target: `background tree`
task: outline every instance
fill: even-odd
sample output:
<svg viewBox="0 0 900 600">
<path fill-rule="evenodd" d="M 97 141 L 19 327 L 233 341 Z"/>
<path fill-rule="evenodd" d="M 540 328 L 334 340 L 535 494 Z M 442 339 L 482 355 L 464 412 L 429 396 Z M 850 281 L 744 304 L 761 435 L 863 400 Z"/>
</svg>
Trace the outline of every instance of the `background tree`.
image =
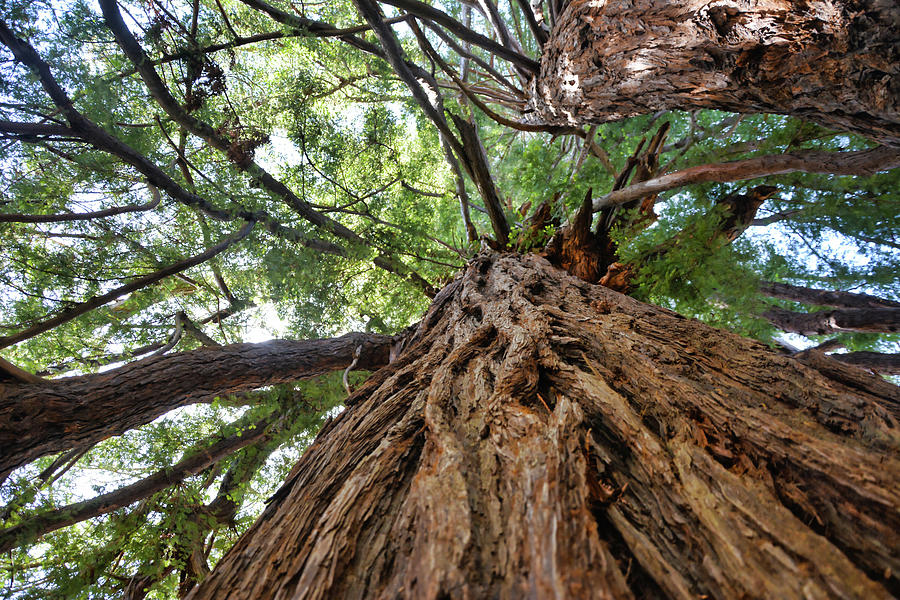
<svg viewBox="0 0 900 600">
<path fill-rule="evenodd" d="M 657 597 L 819 596 L 882 597 L 899 592 L 897 388 L 870 373 L 897 374 L 898 120 L 896 12 L 881 4 L 828 3 L 815 13 L 792 3 L 762 15 L 725 3 L 696 10 L 574 2 L 335 2 L 299 8 L 256 0 L 128 3 L 101 0 L 99 12 L 87 3 L 6 3 L 0 14 L 0 133 L 3 137 L 0 295 L 0 464 L 5 592 L 16 597 L 202 597 L 461 595 Z M 740 339 L 621 296 L 609 288 L 759 340 Z M 262 516 L 210 578 L 210 571 L 262 511 Z M 267 331 L 287 340 L 253 345 Z M 366 383 L 353 370 L 377 371 Z M 324 422 L 318 441 L 296 462 Z"/>
</svg>

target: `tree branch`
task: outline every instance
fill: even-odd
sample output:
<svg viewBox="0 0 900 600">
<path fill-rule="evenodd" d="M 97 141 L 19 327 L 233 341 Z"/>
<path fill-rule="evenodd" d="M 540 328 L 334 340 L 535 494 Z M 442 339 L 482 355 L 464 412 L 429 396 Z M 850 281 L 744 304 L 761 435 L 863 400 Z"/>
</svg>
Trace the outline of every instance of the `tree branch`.
<svg viewBox="0 0 900 600">
<path fill-rule="evenodd" d="M 251 221 L 235 234 L 223 240 L 214 246 L 199 254 L 173 264 L 148 275 L 141 277 L 130 283 L 114 289 L 106 293 L 75 305 L 62 311 L 55 316 L 16 334 L 0 338 L 0 349 L 15 344 L 56 327 L 131 292 L 144 288 L 165 278 L 202 263 L 226 249 L 249 234 L 255 223 Z"/>
<path fill-rule="evenodd" d="M 805 172 L 844 175 L 869 175 L 900 166 L 900 150 L 887 147 L 878 147 L 873 149 L 853 152 L 830 152 L 810 151 L 790 154 L 772 155 L 725 163 L 701 165 L 665 175 L 612 192 L 594 200 L 593 208 L 595 212 L 605 207 L 621 204 L 647 195 L 702 182 L 728 182 L 801 171 Z"/>
<path fill-rule="evenodd" d="M 97 211 L 82 213 L 76 213 L 49 215 L 14 214 L 0 214 L 0 222 L 39 223 L 51 223 L 90 220 L 127 213 L 148 211 L 156 208 L 161 200 L 161 196 L 154 186 L 151 191 L 153 195 L 152 200 L 146 204 L 136 205 L 128 205 L 121 207 L 115 207 Z"/>
<path fill-rule="evenodd" d="M 759 287 L 760 292 L 769 297 L 815 305 L 862 309 L 873 308 L 900 308 L 900 302 L 881 298 L 876 296 L 842 291 L 825 290 L 769 281 L 762 281 Z"/>
<path fill-rule="evenodd" d="M 256 344 L 235 344 L 147 358 L 98 374 L 64 378 L 41 383 L 0 383 L 0 480 L 13 469 L 39 457 L 85 444 L 91 444 L 142 425 L 179 406 L 212 401 L 217 397 L 249 391 L 260 387 L 299 380 L 346 368 L 357 346 L 363 345 L 357 368 L 374 371 L 387 364 L 393 338 L 381 335 L 355 333 L 336 338 L 305 341 L 278 340 Z"/>
<path fill-rule="evenodd" d="M 806 313 L 795 312 L 772 306 L 761 315 L 781 330 L 806 335 L 818 335 L 843 331 L 892 333 L 900 331 L 900 308 L 852 308 Z"/>
<path fill-rule="evenodd" d="M 900 354 L 891 354 L 863 351 L 840 354 L 833 354 L 829 355 L 831 358 L 844 363 L 871 370 L 883 375 L 900 375 Z"/>
<path fill-rule="evenodd" d="M 446 13 L 418 0 L 385 0 L 386 3 L 445 27 L 463 40 L 478 46 L 496 56 L 509 61 L 518 67 L 531 74 L 538 74 L 540 67 L 540 63 L 506 47 L 466 27 Z"/>
<path fill-rule="evenodd" d="M 177 463 L 143 479 L 114 491 L 80 502 L 61 507 L 29 518 L 13 527 L 0 531 L 0 552 L 6 552 L 16 547 L 31 544 L 47 533 L 119 509 L 178 483 L 191 475 L 196 475 L 211 465 L 267 435 L 269 428 L 276 419 L 276 415 L 270 415 L 247 427 L 241 427 L 235 434 L 210 444 L 204 444 Z"/>
</svg>

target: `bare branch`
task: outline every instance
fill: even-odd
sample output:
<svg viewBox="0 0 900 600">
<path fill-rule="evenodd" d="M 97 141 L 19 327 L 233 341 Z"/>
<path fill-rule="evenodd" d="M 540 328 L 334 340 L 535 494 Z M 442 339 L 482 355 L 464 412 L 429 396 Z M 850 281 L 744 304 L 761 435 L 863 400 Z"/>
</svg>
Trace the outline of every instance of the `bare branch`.
<svg viewBox="0 0 900 600">
<path fill-rule="evenodd" d="M 889 354 L 873 352 L 860 351 L 841 354 L 833 354 L 829 355 L 831 358 L 840 362 L 871 370 L 884 375 L 900 375 L 900 354 Z"/>
<path fill-rule="evenodd" d="M 51 223 L 90 220 L 128 213 L 148 211 L 156 208 L 161 200 L 161 196 L 154 186 L 152 190 L 153 197 L 151 201 L 145 204 L 137 205 L 128 205 L 121 207 L 115 207 L 92 212 L 49 215 L 17 214 L 0 214 L 0 222 L 41 223 Z"/>
<path fill-rule="evenodd" d="M 893 333 L 900 331 L 900 308 L 852 308 L 806 313 L 795 312 L 772 306 L 761 315 L 774 325 L 784 331 L 807 335 L 818 335 L 844 331 Z"/>
<path fill-rule="evenodd" d="M 432 21 L 447 28 L 461 39 L 484 49 L 498 57 L 509 61 L 518 67 L 531 74 L 538 73 L 540 66 L 538 62 L 515 51 L 511 50 L 496 42 L 466 27 L 446 13 L 417 0 L 385 0 L 385 2 L 415 15 Z"/>
</svg>

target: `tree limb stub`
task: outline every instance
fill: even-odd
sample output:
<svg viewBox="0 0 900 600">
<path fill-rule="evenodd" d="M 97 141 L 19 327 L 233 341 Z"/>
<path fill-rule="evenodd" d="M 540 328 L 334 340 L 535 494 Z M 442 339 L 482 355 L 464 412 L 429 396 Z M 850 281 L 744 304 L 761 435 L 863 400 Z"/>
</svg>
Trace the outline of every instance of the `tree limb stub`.
<svg viewBox="0 0 900 600">
<path fill-rule="evenodd" d="M 143 359 L 103 373 L 54 380 L 43 383 L 0 383 L 0 478 L 34 458 L 64 450 L 76 444 L 93 443 L 147 423 L 176 407 L 213 400 L 217 397 L 251 390 L 264 386 L 293 381 L 343 369 L 352 362 L 355 348 L 363 346 L 357 365 L 359 369 L 376 370 L 388 363 L 392 337 L 374 334 L 353 333 L 337 338 L 303 341 L 276 340 L 257 344 L 237 344 Z"/>
</svg>

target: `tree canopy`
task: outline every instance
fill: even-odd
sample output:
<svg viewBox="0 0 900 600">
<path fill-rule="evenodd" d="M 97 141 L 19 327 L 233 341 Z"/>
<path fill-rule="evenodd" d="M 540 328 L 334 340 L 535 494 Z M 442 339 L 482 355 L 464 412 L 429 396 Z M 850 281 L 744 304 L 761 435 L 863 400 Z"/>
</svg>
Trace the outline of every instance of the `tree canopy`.
<svg viewBox="0 0 900 600">
<path fill-rule="evenodd" d="M 437 292 L 485 246 L 501 252 L 538 252 L 586 280 L 764 342 L 789 355 L 829 352 L 833 361 L 898 376 L 900 157 L 897 117 L 886 108 L 871 133 L 851 118 L 826 118 L 803 107 L 709 102 L 647 107 L 630 114 L 548 120 L 546 107 L 535 108 L 537 82 L 549 82 L 547 60 L 568 2 L 422 2 L 407 0 L 269 4 L 261 0 L 29 1 L 0 2 L 0 329 L 0 400 L 36 385 L 29 414 L 52 413 L 78 395 L 98 404 L 102 387 L 138 371 L 137 362 L 162 385 L 144 391 L 155 411 L 117 420 L 111 403 L 108 427 L 72 426 L 52 445 L 36 446 L 0 475 L 0 564 L 5 594 L 15 598 L 181 597 L 200 580 L 257 516 L 321 426 L 365 376 L 388 362 L 388 345 L 418 320 Z M 0 448 L 21 447 L 33 422 L 3 406 Z M 273 337 L 324 344 L 242 346 Z M 180 376 L 165 370 L 187 356 L 194 360 Z"/>
</svg>

